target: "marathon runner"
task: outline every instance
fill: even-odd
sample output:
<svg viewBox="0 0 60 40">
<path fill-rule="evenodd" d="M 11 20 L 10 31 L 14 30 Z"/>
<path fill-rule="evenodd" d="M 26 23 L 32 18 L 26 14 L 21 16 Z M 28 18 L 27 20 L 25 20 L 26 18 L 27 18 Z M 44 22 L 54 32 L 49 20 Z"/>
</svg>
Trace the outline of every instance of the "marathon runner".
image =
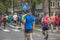
<svg viewBox="0 0 60 40">
<path fill-rule="evenodd" d="M 4 29 L 6 29 L 6 15 L 4 15 Z"/>
<path fill-rule="evenodd" d="M 48 27 L 49 22 L 49 18 L 47 14 L 45 14 L 42 19 L 43 26 L 42 31 L 44 36 L 46 36 L 43 38 L 47 40 L 48 38 L 49 26 Z"/>
<path fill-rule="evenodd" d="M 6 19 L 6 26 L 8 26 L 8 17 L 7 13 L 5 17 Z"/>
<path fill-rule="evenodd" d="M 52 15 L 51 14 L 50 19 L 51 30 L 53 33 L 54 23 L 55 17 Z"/>
<path fill-rule="evenodd" d="M 59 18 L 57 14 L 55 17 L 55 24 L 57 32 L 59 32 L 59 28 L 58 30 L 59 24 Z"/>
<path fill-rule="evenodd" d="M 60 26 L 60 13 L 59 15 L 59 28 Z"/>
<path fill-rule="evenodd" d="M 1 20 L 3 26 L 4 20 L 4 16 L 3 14 Z"/>
<path fill-rule="evenodd" d="M 34 40 L 32 38 L 33 27 L 34 25 L 35 27 L 34 23 L 35 25 L 35 19 L 31 13 L 27 13 L 25 17 L 24 15 L 24 21 L 23 19 L 24 26 L 24 30 L 25 36 L 25 40 L 28 40 L 28 33 L 30 35 L 29 38 L 30 40 Z M 33 25 L 33 26 L 32 26 L 32 25 Z"/>
<path fill-rule="evenodd" d="M 15 23 L 14 26 L 16 26 L 18 18 L 18 17 L 16 12 L 13 16 L 13 22 Z"/>
<path fill-rule="evenodd" d="M 19 16 L 20 26 L 22 29 L 22 17 L 23 15 L 21 11 L 19 14 Z"/>
<path fill-rule="evenodd" d="M 2 24 L 1 19 L 2 17 L 0 12 L 0 29 L 1 27 L 1 22 Z"/>
<path fill-rule="evenodd" d="M 8 23 L 10 24 L 12 22 L 12 18 L 11 13 L 8 17 Z"/>
<path fill-rule="evenodd" d="M 24 29 L 24 25 L 23 20 L 24 22 L 24 17 L 25 17 L 27 12 L 24 10 L 23 12 L 22 19 L 21 28 L 23 28 L 22 31 Z"/>
</svg>

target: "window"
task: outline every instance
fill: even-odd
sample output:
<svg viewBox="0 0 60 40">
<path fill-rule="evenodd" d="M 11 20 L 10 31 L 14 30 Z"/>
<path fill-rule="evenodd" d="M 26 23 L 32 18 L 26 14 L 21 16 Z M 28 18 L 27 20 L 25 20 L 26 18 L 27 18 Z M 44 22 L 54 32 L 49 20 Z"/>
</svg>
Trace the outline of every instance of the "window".
<svg viewBox="0 0 60 40">
<path fill-rule="evenodd" d="M 58 1 L 58 8 L 60 5 L 60 1 Z"/>
<path fill-rule="evenodd" d="M 51 1 L 50 6 L 52 6 L 52 2 Z"/>
<path fill-rule="evenodd" d="M 53 1 L 51 2 L 50 3 L 51 8 L 55 8 L 55 2 Z"/>
</svg>

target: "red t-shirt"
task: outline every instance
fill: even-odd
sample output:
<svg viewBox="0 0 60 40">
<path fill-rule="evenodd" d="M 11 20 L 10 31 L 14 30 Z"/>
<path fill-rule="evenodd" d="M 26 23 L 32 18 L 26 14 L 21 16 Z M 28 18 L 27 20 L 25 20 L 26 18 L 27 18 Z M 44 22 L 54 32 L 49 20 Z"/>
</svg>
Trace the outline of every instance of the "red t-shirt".
<svg viewBox="0 0 60 40">
<path fill-rule="evenodd" d="M 57 15 L 55 18 L 55 23 L 58 24 L 59 24 L 59 17 Z"/>
<path fill-rule="evenodd" d="M 2 17 L 1 19 L 2 23 L 4 21 L 4 17 Z"/>
<path fill-rule="evenodd" d="M 59 24 L 60 22 L 60 16 L 59 18 Z"/>
<path fill-rule="evenodd" d="M 48 17 L 46 16 L 43 17 L 43 22 L 44 24 L 48 24 Z"/>
</svg>

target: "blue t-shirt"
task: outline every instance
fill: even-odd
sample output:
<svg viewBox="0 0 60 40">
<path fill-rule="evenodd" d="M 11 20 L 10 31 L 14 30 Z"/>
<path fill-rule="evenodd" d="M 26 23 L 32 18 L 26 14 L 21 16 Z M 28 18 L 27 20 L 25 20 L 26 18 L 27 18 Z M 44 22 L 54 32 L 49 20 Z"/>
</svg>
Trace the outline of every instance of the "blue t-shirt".
<svg viewBox="0 0 60 40">
<path fill-rule="evenodd" d="M 20 13 L 19 16 L 20 23 L 22 20 L 22 15 L 24 14 Z"/>
<path fill-rule="evenodd" d="M 35 20 L 34 16 L 30 15 L 32 14 L 28 14 L 24 17 L 25 23 L 24 28 L 27 29 L 32 29 L 33 28 L 32 25 Z"/>
<path fill-rule="evenodd" d="M 12 17 L 10 16 L 8 16 L 8 21 L 10 21 L 11 23 Z"/>
</svg>

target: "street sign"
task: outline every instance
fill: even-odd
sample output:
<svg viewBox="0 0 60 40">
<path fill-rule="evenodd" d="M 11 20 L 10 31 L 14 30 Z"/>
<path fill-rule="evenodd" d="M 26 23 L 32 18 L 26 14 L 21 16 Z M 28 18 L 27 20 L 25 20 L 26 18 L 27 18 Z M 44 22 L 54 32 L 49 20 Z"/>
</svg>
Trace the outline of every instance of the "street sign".
<svg viewBox="0 0 60 40">
<path fill-rule="evenodd" d="M 28 10 L 28 8 L 29 8 L 27 3 L 23 3 L 22 6 L 22 10 Z"/>
</svg>

